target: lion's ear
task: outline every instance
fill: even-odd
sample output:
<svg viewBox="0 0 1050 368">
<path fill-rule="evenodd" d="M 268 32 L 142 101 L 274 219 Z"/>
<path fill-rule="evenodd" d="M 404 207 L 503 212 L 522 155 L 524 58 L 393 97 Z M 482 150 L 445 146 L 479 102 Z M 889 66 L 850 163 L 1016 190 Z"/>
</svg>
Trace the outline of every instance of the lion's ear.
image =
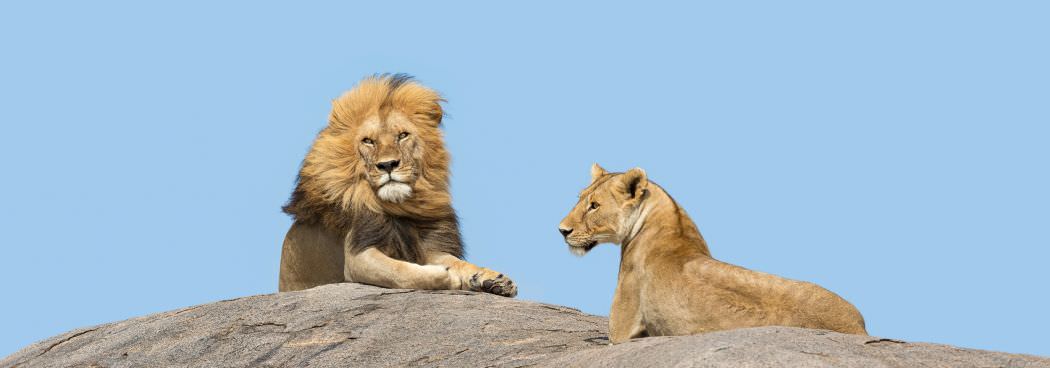
<svg viewBox="0 0 1050 368">
<path fill-rule="evenodd" d="M 592 183 L 602 176 L 607 174 L 607 171 L 598 164 L 597 163 L 593 163 L 591 169 L 590 168 L 591 178 L 591 183 Z"/>
<path fill-rule="evenodd" d="M 445 100 L 440 99 L 434 101 L 422 112 L 428 120 L 432 121 L 435 127 L 441 125 L 443 118 L 443 110 L 440 104 Z"/>
<path fill-rule="evenodd" d="M 623 185 L 622 187 L 628 198 L 635 199 L 644 197 L 647 192 L 647 187 L 648 183 L 647 176 L 644 170 L 640 168 L 633 168 L 622 175 L 620 179 Z"/>
</svg>

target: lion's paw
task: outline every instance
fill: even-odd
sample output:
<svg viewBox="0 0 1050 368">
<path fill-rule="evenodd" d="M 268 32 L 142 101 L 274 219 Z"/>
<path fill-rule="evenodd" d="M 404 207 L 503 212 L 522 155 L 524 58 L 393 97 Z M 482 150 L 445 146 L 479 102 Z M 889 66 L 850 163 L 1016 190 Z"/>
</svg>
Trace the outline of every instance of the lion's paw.
<svg viewBox="0 0 1050 368">
<path fill-rule="evenodd" d="M 469 283 L 470 290 L 489 293 L 509 297 L 514 297 L 517 293 L 517 288 L 513 281 L 501 273 L 496 272 L 488 269 L 484 269 L 476 273 L 470 278 Z"/>
</svg>

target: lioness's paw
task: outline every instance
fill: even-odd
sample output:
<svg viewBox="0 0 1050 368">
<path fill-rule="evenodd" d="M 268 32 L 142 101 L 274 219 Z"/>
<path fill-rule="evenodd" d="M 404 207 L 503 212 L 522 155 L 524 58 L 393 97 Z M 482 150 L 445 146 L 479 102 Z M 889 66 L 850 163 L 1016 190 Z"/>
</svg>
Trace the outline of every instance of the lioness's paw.
<svg viewBox="0 0 1050 368">
<path fill-rule="evenodd" d="M 488 269 L 485 269 L 473 275 L 469 281 L 469 286 L 471 291 L 485 292 L 508 297 L 512 297 L 516 296 L 517 292 L 516 286 L 512 280 L 500 273 Z"/>
</svg>

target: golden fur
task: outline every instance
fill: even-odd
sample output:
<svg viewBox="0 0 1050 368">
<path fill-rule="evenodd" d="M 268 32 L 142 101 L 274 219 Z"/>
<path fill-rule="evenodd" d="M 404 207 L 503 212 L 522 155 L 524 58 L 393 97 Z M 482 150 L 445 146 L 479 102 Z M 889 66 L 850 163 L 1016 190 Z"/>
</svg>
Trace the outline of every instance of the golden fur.
<svg viewBox="0 0 1050 368">
<path fill-rule="evenodd" d="M 854 334 L 866 334 L 863 318 L 857 309 L 839 296 L 815 284 L 791 280 L 723 263 L 712 258 L 706 243 L 692 220 L 663 189 L 648 180 L 644 171 L 636 168 L 624 173 L 609 173 L 596 164 L 592 168 L 592 183 L 581 192 L 578 203 L 558 226 L 573 254 L 582 255 L 601 242 L 621 245 L 621 262 L 616 290 L 610 314 L 610 339 L 614 344 L 637 337 L 693 334 L 744 327 L 775 325 L 825 329 Z"/>
<path fill-rule="evenodd" d="M 295 190 L 284 210 L 295 220 L 283 244 L 279 287 L 281 291 L 298 290 L 329 283 L 352 281 L 397 288 L 462 289 L 514 296 L 517 290 L 511 280 L 500 273 L 475 266 L 462 260 L 463 250 L 456 217 L 449 193 L 449 155 L 444 145 L 440 126 L 442 119 L 441 96 L 403 74 L 376 76 L 364 79 L 353 89 L 334 101 L 327 127 L 320 132 L 302 164 Z"/>
</svg>

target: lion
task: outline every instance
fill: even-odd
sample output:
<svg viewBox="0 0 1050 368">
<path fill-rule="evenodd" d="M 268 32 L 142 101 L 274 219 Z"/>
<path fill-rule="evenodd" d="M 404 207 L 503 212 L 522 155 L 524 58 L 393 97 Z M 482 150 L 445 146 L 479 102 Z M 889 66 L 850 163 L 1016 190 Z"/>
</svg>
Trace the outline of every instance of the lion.
<svg viewBox="0 0 1050 368">
<path fill-rule="evenodd" d="M 695 334 L 737 328 L 774 325 L 832 330 L 843 333 L 867 335 L 863 318 L 857 309 L 843 298 L 815 284 L 792 280 L 724 263 L 712 258 L 704 239 L 691 219 L 667 192 L 648 180 L 644 170 L 636 168 L 623 173 L 610 173 L 595 163 L 591 170 L 591 183 L 580 194 L 578 203 L 560 223 L 559 229 L 572 253 L 581 257 L 601 242 L 621 245 L 620 271 L 610 314 L 610 341 L 615 344 L 639 337 Z"/>
<path fill-rule="evenodd" d="M 449 189 L 449 155 L 444 144 L 440 127 L 443 115 L 441 95 L 403 74 L 366 77 L 355 87 L 334 101 L 328 124 L 318 135 L 302 164 L 293 193 L 283 209 L 294 221 L 283 242 L 279 279 L 279 291 L 295 291 L 330 283 L 355 282 L 390 288 L 471 290 L 512 297 L 518 292 L 515 284 L 504 274 L 466 262 L 456 214 L 452 207 Z"/>
</svg>

